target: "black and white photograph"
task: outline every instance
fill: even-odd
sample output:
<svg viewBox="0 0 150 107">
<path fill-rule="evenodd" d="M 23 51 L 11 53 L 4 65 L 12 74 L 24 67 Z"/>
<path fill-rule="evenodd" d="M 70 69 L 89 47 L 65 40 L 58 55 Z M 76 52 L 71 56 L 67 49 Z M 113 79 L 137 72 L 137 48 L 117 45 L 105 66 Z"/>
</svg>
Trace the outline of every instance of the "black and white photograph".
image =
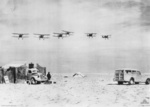
<svg viewBox="0 0 150 107">
<path fill-rule="evenodd" d="M 0 107 L 150 107 L 150 0 L 0 0 Z"/>
</svg>

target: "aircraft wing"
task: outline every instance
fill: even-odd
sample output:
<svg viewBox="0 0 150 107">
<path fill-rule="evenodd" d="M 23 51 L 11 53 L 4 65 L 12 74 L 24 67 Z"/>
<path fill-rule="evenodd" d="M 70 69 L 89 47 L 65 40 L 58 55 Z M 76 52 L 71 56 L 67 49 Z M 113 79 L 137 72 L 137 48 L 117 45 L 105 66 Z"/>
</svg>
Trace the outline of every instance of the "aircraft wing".
<svg viewBox="0 0 150 107">
<path fill-rule="evenodd" d="M 52 33 L 55 34 L 62 34 L 60 33 Z"/>
<path fill-rule="evenodd" d="M 109 36 L 110 37 L 112 35 L 100 35 L 103 36 Z"/>
<path fill-rule="evenodd" d="M 28 38 L 28 36 L 24 36 L 21 38 Z"/>
<path fill-rule="evenodd" d="M 62 36 L 65 37 L 69 37 L 67 36 Z"/>
<path fill-rule="evenodd" d="M 35 38 L 39 38 L 40 37 L 34 36 Z"/>
<path fill-rule="evenodd" d="M 50 36 L 50 34 L 44 34 L 42 35 L 49 36 Z"/>
<path fill-rule="evenodd" d="M 62 37 L 69 37 L 67 35 L 63 35 Z"/>
<path fill-rule="evenodd" d="M 43 37 L 44 39 L 48 39 L 50 37 Z"/>
<path fill-rule="evenodd" d="M 11 36 L 14 37 L 18 38 L 20 36 Z"/>
<path fill-rule="evenodd" d="M 94 34 L 92 33 L 84 33 L 87 34 Z"/>
<path fill-rule="evenodd" d="M 13 33 L 11 34 L 19 35 L 21 33 Z"/>
<path fill-rule="evenodd" d="M 28 33 L 14 33 L 12 34 L 19 35 L 28 35 Z"/>
<path fill-rule="evenodd" d="M 51 34 L 33 34 L 36 35 L 42 35 L 49 36 Z"/>
<path fill-rule="evenodd" d="M 24 33 L 21 35 L 30 35 L 28 33 Z"/>
<path fill-rule="evenodd" d="M 61 31 L 68 33 L 66 32 L 71 33 L 75 33 L 73 32 L 63 30 Z"/>
<path fill-rule="evenodd" d="M 53 35 L 53 37 L 58 37 L 60 36 Z"/>
<path fill-rule="evenodd" d="M 36 35 L 42 35 L 40 34 L 33 34 Z"/>
</svg>

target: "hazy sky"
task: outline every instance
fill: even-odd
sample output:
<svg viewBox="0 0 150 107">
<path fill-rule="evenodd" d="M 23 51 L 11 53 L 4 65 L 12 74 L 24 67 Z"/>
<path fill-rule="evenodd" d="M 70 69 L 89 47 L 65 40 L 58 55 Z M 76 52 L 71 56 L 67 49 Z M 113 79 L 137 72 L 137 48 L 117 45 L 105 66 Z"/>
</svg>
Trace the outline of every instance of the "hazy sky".
<svg viewBox="0 0 150 107">
<path fill-rule="evenodd" d="M 150 68 L 150 11 L 150 0 L 0 0 L 0 65 L 4 65 L 11 62 L 18 61 L 24 61 L 38 63 L 42 65 L 42 66 L 46 66 L 48 71 L 55 72 L 114 72 L 115 69 L 122 68 L 132 68 L 139 69 L 145 72 L 149 72 Z M 61 32 L 61 30 L 67 30 L 75 32 L 73 36 L 63 39 L 59 39 L 52 37 L 54 32 Z M 50 39 L 46 40 L 39 40 L 34 37 L 33 33 L 50 33 L 51 35 Z M 30 33 L 30 38 L 22 40 L 17 39 L 12 37 L 14 32 L 21 33 Z M 96 38 L 91 39 L 87 38 L 84 34 L 88 32 L 93 32 L 98 33 Z M 110 40 L 105 40 L 101 38 L 101 34 L 112 34 Z"/>
</svg>

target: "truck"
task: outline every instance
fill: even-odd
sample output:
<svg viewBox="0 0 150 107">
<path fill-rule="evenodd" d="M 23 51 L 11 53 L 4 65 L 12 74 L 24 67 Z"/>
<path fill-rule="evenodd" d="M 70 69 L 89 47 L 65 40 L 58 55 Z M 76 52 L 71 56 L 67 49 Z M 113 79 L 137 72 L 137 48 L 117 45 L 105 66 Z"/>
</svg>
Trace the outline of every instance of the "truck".
<svg viewBox="0 0 150 107">
<path fill-rule="evenodd" d="M 27 83 L 32 84 L 39 84 L 43 82 L 46 82 L 47 81 L 47 77 L 41 73 L 40 74 L 36 68 L 30 68 L 32 69 L 28 69 L 27 76 Z"/>
<path fill-rule="evenodd" d="M 149 84 L 150 84 L 150 75 L 142 75 L 140 71 L 139 70 L 131 69 L 117 69 L 119 70 L 115 70 L 114 80 L 113 78 L 113 80 L 117 82 L 118 82 L 119 85 L 124 83 L 128 83 L 129 85 L 142 83 Z"/>
</svg>

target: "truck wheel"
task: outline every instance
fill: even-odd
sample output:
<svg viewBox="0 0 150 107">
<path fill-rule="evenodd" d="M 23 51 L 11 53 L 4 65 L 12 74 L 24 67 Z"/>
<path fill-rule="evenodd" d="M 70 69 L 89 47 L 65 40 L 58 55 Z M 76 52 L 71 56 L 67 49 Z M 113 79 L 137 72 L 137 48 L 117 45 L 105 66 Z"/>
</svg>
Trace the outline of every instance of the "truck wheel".
<svg viewBox="0 0 150 107">
<path fill-rule="evenodd" d="M 118 80 L 118 85 L 120 85 L 124 83 L 120 81 L 119 82 Z"/>
<path fill-rule="evenodd" d="M 37 84 L 41 84 L 41 81 L 37 81 Z"/>
<path fill-rule="evenodd" d="M 36 78 L 31 78 L 31 84 L 36 84 L 38 82 L 34 79 Z"/>
<path fill-rule="evenodd" d="M 31 82 L 30 81 L 26 81 L 26 83 L 30 85 Z"/>
<path fill-rule="evenodd" d="M 130 78 L 129 85 L 131 85 L 135 84 L 135 82 L 133 78 L 131 80 Z"/>
<path fill-rule="evenodd" d="M 148 78 L 145 83 L 146 84 L 150 84 L 150 78 Z"/>
</svg>

